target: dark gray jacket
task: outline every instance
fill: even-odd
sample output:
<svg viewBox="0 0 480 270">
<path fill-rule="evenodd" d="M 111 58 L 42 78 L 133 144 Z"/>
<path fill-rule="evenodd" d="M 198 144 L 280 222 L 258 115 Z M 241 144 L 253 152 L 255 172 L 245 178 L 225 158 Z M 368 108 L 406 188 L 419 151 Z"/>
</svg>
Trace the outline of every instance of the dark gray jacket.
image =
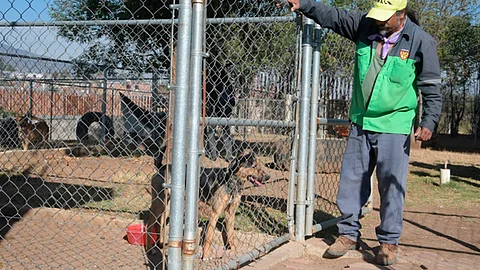
<svg viewBox="0 0 480 270">
<path fill-rule="evenodd" d="M 440 69 L 436 50 L 437 46 L 435 40 L 417 25 L 408 19 L 399 39 L 389 52 L 387 59 L 377 78 L 367 107 L 362 91 L 363 81 L 370 65 L 372 57 L 378 45 L 378 41 L 367 39 L 371 35 L 379 32 L 375 20 L 366 17 L 366 13 L 358 12 L 350 12 L 325 5 L 324 3 L 307 0 L 301 0 L 300 11 L 306 16 L 312 19 L 323 27 L 330 29 L 342 36 L 354 42 L 356 46 L 354 77 L 354 87 L 349 117 L 352 121 L 360 125 L 366 130 L 389 133 L 409 134 L 418 105 L 417 97 L 419 89 L 423 98 L 423 113 L 420 125 L 433 131 L 440 117 L 442 105 Z"/>
</svg>

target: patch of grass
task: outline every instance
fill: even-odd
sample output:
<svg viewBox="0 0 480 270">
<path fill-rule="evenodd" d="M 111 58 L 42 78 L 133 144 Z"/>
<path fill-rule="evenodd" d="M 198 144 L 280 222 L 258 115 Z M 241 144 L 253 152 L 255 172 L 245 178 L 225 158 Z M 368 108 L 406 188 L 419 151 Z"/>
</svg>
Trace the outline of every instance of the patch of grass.
<svg viewBox="0 0 480 270">
<path fill-rule="evenodd" d="M 407 184 L 406 206 L 410 206 L 433 205 L 466 208 L 480 204 L 480 196 L 478 196 L 478 187 L 480 181 L 470 178 L 454 176 L 451 177 L 450 183 L 446 184 L 440 185 L 439 172 L 436 170 L 423 169 L 421 173 L 417 171 L 414 173 L 410 173 Z"/>
<path fill-rule="evenodd" d="M 137 184 L 145 180 L 139 180 L 138 178 L 144 179 L 144 175 L 140 174 L 140 177 L 125 176 L 125 178 L 119 178 L 113 183 L 111 188 L 114 190 L 112 199 L 95 202 L 90 202 L 85 205 L 87 208 L 98 209 L 104 211 L 122 212 L 137 213 L 149 208 L 150 202 L 150 195 L 147 189 L 149 187 L 146 182 L 145 185 Z"/>
<path fill-rule="evenodd" d="M 263 233 L 267 233 L 271 235 L 280 235 L 286 232 L 287 217 L 285 213 L 279 210 L 259 205 L 250 205 L 240 204 L 236 214 L 235 221 L 235 228 L 245 232 Z"/>
<path fill-rule="evenodd" d="M 287 232 L 287 217 L 286 213 L 276 209 L 262 206 L 259 204 L 252 205 L 241 203 L 239 206 L 235 215 L 235 230 L 239 230 L 243 232 L 258 233 L 266 233 L 270 235 L 280 235 Z M 223 212 L 220 216 L 217 225 L 217 229 L 223 229 L 222 226 L 225 226 L 225 213 Z M 199 213 L 199 224 L 208 224 L 209 218 L 206 214 Z"/>
<path fill-rule="evenodd" d="M 125 172 L 121 171 L 118 171 L 118 172 L 110 177 L 110 181 L 114 183 L 118 183 L 137 184 L 142 184 L 149 185 L 150 183 L 151 178 L 153 174 L 154 173 L 148 174 L 142 171 L 129 171 Z"/>
</svg>

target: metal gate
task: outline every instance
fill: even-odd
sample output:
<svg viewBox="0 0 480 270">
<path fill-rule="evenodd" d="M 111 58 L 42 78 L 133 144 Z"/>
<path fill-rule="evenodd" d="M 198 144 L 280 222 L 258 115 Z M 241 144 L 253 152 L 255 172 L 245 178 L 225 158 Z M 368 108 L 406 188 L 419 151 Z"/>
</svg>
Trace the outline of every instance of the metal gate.
<svg viewBox="0 0 480 270">
<path fill-rule="evenodd" d="M 344 108 L 349 101 L 351 84 L 344 72 L 320 72 L 323 42 L 330 42 L 329 35 L 310 20 L 263 2 L 213 1 L 186 1 L 158 3 L 154 1 L 105 1 L 101 2 L 54 0 L 23 5 L 22 1 L 14 0 L 2 8 L 0 54 L 0 135 L 1 140 L 0 167 L 0 269 L 73 269 L 84 268 L 149 269 L 238 268 L 288 241 L 304 241 L 305 237 L 332 225 L 341 218 L 334 202 L 341 158 L 345 144 Z M 251 182 L 253 171 L 261 171 L 266 177 Z M 243 181 L 232 186 L 232 178 Z M 201 175 L 209 181 L 207 189 Z"/>
</svg>

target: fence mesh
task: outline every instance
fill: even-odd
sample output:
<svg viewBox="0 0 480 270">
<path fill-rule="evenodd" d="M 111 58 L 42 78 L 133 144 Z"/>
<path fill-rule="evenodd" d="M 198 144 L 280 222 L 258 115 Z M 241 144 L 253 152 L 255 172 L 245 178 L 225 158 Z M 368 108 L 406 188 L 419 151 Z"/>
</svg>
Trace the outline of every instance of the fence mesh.
<svg viewBox="0 0 480 270">
<path fill-rule="evenodd" d="M 162 185 L 170 181 L 167 166 L 171 163 L 174 92 L 167 86 L 175 83 L 177 12 L 169 8 L 173 1 L 96 1 L 44 0 L 26 5 L 22 0 L 10 0 L 0 10 L 0 114 L 1 153 L 0 159 L 0 269 L 63 269 L 96 268 L 137 269 L 142 268 L 162 269 L 165 265 L 168 233 L 168 190 Z M 205 50 L 210 55 L 205 59 L 204 74 L 203 116 L 227 118 L 235 122 L 227 125 L 208 125 L 203 121 L 202 144 L 206 151 L 200 158 L 200 198 L 198 207 L 199 251 L 205 257 L 198 262 L 202 270 L 217 267 L 288 232 L 287 202 L 289 187 L 294 126 L 249 124 L 245 121 L 268 120 L 291 123 L 296 121 L 298 90 L 298 30 L 291 13 L 266 1 L 213 1 L 208 1 L 205 34 Z M 340 215 L 334 203 L 341 159 L 348 130 L 343 126 L 319 126 L 317 142 L 315 223 Z M 328 32 L 323 41 L 321 56 L 336 60 L 322 63 L 319 117 L 346 119 L 351 89 L 349 66 L 352 61 L 344 56 L 353 52 L 341 41 Z M 213 215 L 219 220 L 208 233 Z M 207 241 L 210 249 L 208 254 L 203 254 Z M 144 232 L 155 228 L 148 237 Z"/>
</svg>

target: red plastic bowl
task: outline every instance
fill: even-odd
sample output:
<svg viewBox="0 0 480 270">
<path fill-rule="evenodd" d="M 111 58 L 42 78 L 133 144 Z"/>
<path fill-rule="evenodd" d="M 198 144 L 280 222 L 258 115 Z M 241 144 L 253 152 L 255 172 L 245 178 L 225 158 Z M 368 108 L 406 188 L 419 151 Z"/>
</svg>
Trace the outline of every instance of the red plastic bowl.
<svg viewBox="0 0 480 270">
<path fill-rule="evenodd" d="M 126 231 L 127 235 L 127 239 L 130 244 L 137 245 L 145 246 L 146 242 L 147 235 L 146 230 L 146 226 L 143 224 L 132 224 L 127 227 Z M 152 233 L 151 238 L 153 243 L 156 239 L 156 234 Z"/>
</svg>

